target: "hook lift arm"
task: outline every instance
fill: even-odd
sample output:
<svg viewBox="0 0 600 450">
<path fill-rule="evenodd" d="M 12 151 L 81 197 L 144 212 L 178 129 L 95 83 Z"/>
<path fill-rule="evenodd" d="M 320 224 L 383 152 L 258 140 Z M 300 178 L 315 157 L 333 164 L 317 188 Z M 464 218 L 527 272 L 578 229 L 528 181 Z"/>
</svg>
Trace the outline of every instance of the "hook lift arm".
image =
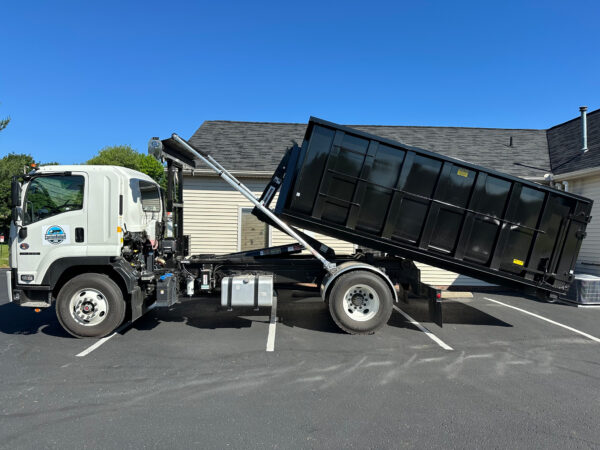
<svg viewBox="0 0 600 450">
<path fill-rule="evenodd" d="M 320 261 L 325 269 L 330 273 L 334 273 L 336 268 L 336 264 L 329 261 L 314 248 L 301 236 L 291 227 L 277 216 L 259 200 L 255 196 L 248 188 L 209 154 L 201 150 L 195 148 L 185 140 L 176 134 L 172 134 L 172 139 L 170 144 L 176 143 L 176 149 L 171 146 L 166 152 L 163 146 L 163 142 L 156 138 L 152 138 L 149 144 L 150 149 L 149 153 L 153 154 L 157 159 L 174 159 L 181 163 L 182 161 L 193 169 L 193 160 L 199 159 L 211 169 L 228 184 L 250 201 L 253 205 L 280 227 L 280 229 L 303 245 L 312 255 Z"/>
</svg>

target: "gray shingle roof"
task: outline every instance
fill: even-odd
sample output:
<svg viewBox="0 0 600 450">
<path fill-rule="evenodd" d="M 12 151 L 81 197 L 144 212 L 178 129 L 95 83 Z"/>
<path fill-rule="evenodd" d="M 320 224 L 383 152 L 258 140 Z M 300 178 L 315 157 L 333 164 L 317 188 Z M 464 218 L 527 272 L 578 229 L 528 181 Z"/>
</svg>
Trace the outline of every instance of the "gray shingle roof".
<svg viewBox="0 0 600 450">
<path fill-rule="evenodd" d="M 446 127 L 350 125 L 350 127 L 409 145 L 419 147 L 518 176 L 542 176 L 545 172 L 513 164 L 517 162 L 527 165 L 544 168 L 546 172 L 550 171 L 550 163 L 548 151 L 548 142 L 545 130 Z M 274 171 L 285 151 L 294 141 L 301 145 L 307 124 L 251 122 L 205 121 L 189 140 L 192 144 L 210 153 L 229 170 L 240 171 Z M 509 146 L 511 136 L 513 145 Z"/>
<path fill-rule="evenodd" d="M 587 117 L 588 141 L 588 151 L 584 155 L 581 151 L 582 145 L 582 133 L 581 118 L 579 117 L 551 128 L 547 131 L 549 155 L 554 173 L 560 174 L 588 168 L 600 166 L 600 109 L 589 113 Z"/>
</svg>

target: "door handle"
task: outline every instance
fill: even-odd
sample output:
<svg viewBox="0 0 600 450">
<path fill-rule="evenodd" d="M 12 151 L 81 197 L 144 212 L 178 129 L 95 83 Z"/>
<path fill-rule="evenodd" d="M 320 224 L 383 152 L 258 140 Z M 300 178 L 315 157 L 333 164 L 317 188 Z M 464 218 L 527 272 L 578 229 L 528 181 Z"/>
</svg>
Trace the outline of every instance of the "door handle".
<svg viewBox="0 0 600 450">
<path fill-rule="evenodd" d="M 80 227 L 76 227 L 78 228 L 75 228 L 75 242 L 84 242 L 84 229 Z"/>
</svg>

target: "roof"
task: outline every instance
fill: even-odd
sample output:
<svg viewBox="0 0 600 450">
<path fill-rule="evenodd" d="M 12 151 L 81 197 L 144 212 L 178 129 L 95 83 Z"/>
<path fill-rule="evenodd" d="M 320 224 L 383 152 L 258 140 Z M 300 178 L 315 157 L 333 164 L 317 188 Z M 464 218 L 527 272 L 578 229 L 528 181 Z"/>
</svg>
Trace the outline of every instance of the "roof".
<svg viewBox="0 0 600 450">
<path fill-rule="evenodd" d="M 577 118 L 548 130 L 538 129 L 519 129 L 407 126 L 347 125 L 353 128 L 409 145 L 422 148 L 520 177 L 541 177 L 578 153 L 581 147 L 581 118 Z M 241 172 L 272 172 L 277 166 L 286 149 L 295 142 L 301 145 L 307 124 L 288 123 L 217 121 L 205 121 L 190 139 L 191 144 L 211 154 L 230 170 Z M 600 109 L 588 114 L 588 146 L 590 150 L 586 155 L 558 168 L 558 174 L 595 164 L 600 167 Z"/>
<path fill-rule="evenodd" d="M 550 170 L 546 134 L 545 130 L 447 127 L 401 126 L 349 125 L 350 127 L 409 145 L 419 147 L 483 166 L 492 166 L 496 169 L 517 176 L 542 176 L 545 172 L 513 164 L 517 162 Z M 205 121 L 190 139 L 191 144 L 209 153 L 232 171 L 261 171 L 272 172 L 277 166 L 285 151 L 295 142 L 301 145 L 307 124 L 285 123 L 218 121 Z"/>
<path fill-rule="evenodd" d="M 562 174 L 588 168 L 600 166 L 600 109 L 587 113 L 588 147 L 588 152 L 582 153 L 582 131 L 581 116 L 559 125 L 553 127 L 547 130 L 549 154 L 553 170 L 551 171 L 556 174 Z"/>
</svg>

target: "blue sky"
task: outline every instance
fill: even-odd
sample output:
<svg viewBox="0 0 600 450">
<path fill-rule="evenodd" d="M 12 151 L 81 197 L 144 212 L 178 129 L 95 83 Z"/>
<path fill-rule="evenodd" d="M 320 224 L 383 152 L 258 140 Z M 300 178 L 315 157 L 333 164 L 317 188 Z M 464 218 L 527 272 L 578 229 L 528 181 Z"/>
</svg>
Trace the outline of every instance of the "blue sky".
<svg viewBox="0 0 600 450">
<path fill-rule="evenodd" d="M 0 135 L 0 157 L 8 152 L 31 153 L 37 160 L 76 163 L 85 161 L 106 145 L 128 144 L 144 152 L 150 136 L 166 137 L 175 131 L 187 138 L 206 120 L 305 122 L 311 114 L 337 123 L 532 128 L 546 128 L 577 116 L 579 104 L 600 109 L 600 64 L 597 25 L 600 3 L 588 1 L 575 2 L 446 2 L 352 2 L 238 2 L 118 1 L 93 2 L 60 0 L 52 2 L 4 2 L 0 10 L 1 57 L 0 64 L 0 118 L 10 114 L 12 122 Z"/>
</svg>

